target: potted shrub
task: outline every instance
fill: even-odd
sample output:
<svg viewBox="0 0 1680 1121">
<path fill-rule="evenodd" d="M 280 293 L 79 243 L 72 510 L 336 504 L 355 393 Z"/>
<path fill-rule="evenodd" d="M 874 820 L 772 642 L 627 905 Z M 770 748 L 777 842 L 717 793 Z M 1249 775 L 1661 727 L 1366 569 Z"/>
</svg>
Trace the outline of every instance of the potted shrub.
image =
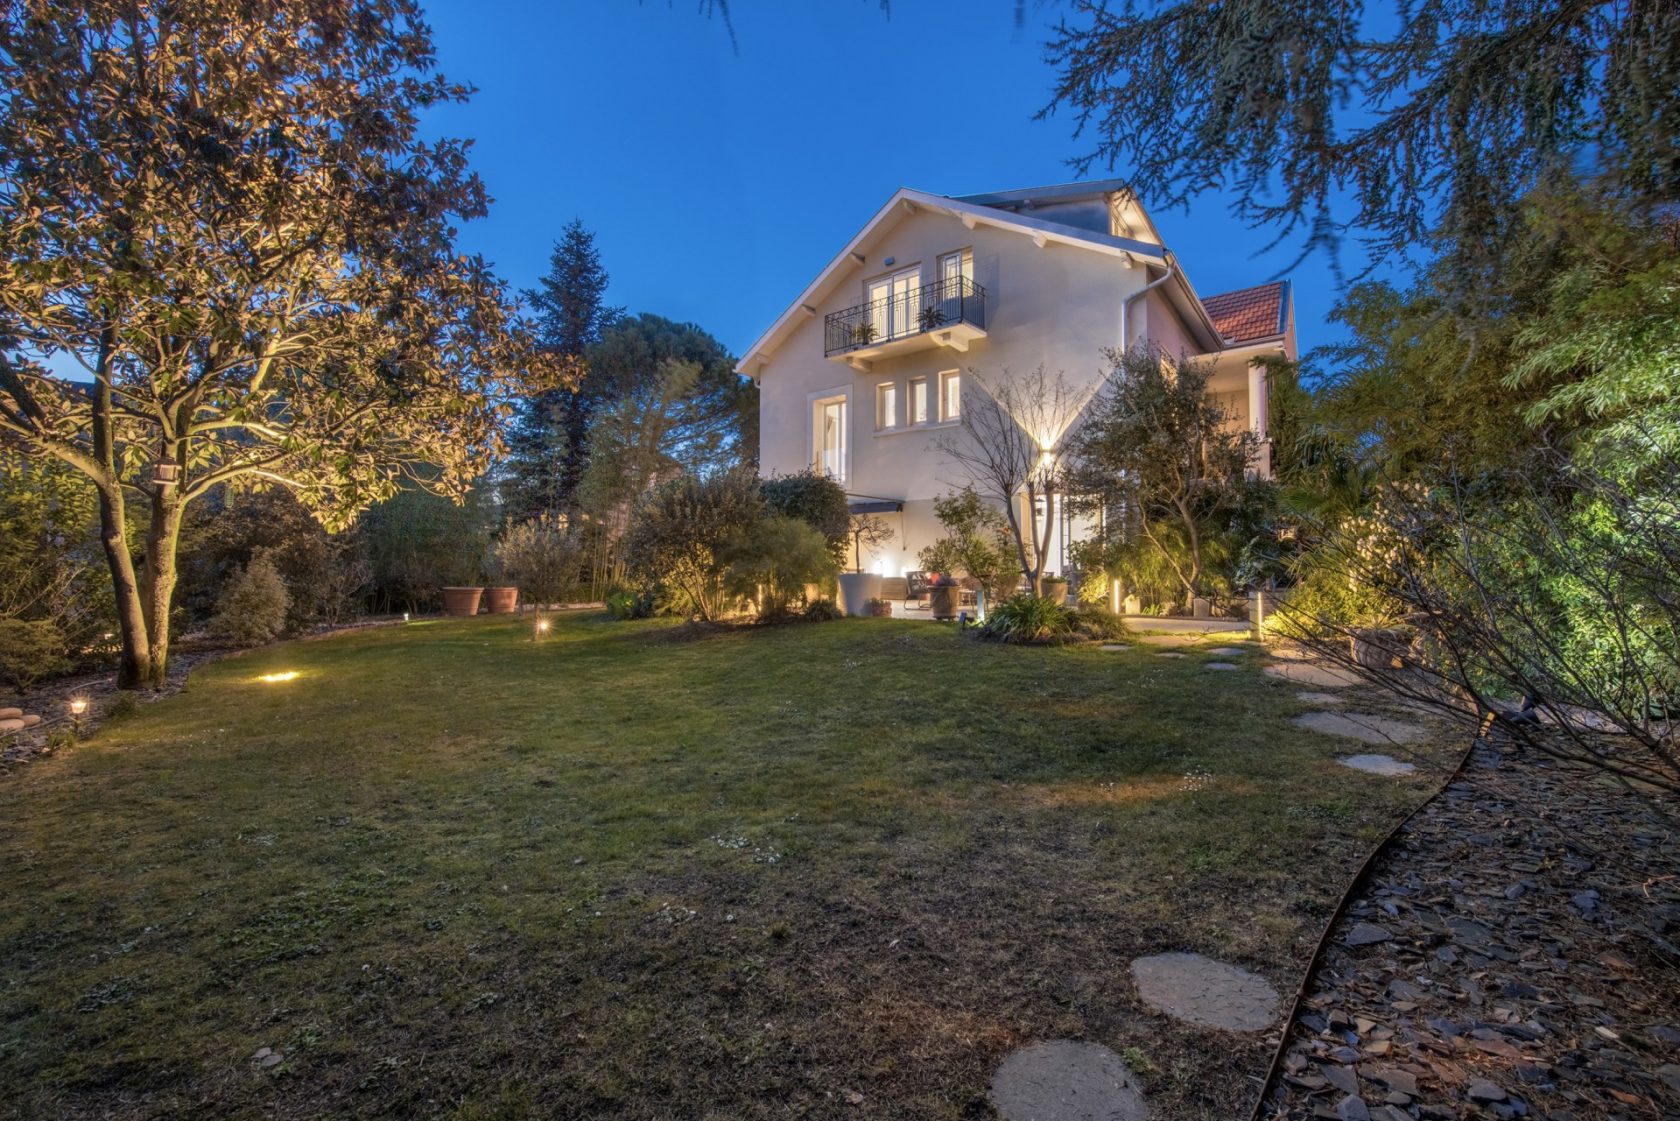
<svg viewBox="0 0 1680 1121">
<path fill-rule="evenodd" d="M 1043 597 L 1059 604 L 1065 604 L 1068 594 L 1068 582 L 1065 578 L 1058 576 L 1043 576 L 1040 581 Z"/>
<path fill-rule="evenodd" d="M 1386 670 L 1392 668 L 1398 660 L 1402 664 L 1410 651 L 1413 634 L 1411 628 L 1392 626 L 1388 627 L 1355 627 L 1349 629 L 1350 652 L 1356 664 L 1368 668 Z"/>
<path fill-rule="evenodd" d="M 517 610 L 518 594 L 518 586 L 506 585 L 494 585 L 485 588 L 485 600 L 487 612 L 492 615 L 511 614 Z"/>
<path fill-rule="evenodd" d="M 478 613 L 480 601 L 484 591 L 483 586 L 447 586 L 442 589 L 444 598 L 444 607 L 446 615 L 460 617 L 471 617 Z"/>
<path fill-rule="evenodd" d="M 892 605 L 891 601 L 878 597 L 872 597 L 866 601 L 866 613 L 869 617 L 892 618 Z"/>
<path fill-rule="evenodd" d="M 880 333 L 873 322 L 864 321 L 853 326 L 851 333 L 853 344 L 857 346 L 865 346 L 874 342 Z"/>
<path fill-rule="evenodd" d="M 921 331 L 932 331 L 943 325 L 946 320 L 945 311 L 936 305 L 931 305 L 919 311 L 918 320 Z"/>
</svg>

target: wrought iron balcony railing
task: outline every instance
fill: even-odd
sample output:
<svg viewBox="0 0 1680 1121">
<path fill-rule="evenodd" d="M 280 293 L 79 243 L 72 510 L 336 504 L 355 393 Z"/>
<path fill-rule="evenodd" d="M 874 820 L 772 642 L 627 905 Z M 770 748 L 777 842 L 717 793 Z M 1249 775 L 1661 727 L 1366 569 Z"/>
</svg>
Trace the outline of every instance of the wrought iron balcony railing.
<svg viewBox="0 0 1680 1121">
<path fill-rule="evenodd" d="M 986 325 L 986 290 L 967 277 L 955 277 L 828 314 L 825 318 L 825 356 L 832 356 L 919 334 L 938 331 L 961 323 L 984 330 Z"/>
</svg>

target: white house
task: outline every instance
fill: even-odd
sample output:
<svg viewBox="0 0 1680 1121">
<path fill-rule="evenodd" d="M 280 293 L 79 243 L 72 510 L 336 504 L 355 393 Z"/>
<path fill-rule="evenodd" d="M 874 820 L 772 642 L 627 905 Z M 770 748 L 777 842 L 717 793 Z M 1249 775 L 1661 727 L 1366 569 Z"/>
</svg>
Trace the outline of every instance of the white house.
<svg viewBox="0 0 1680 1121">
<path fill-rule="evenodd" d="M 1150 341 L 1167 352 L 1214 364 L 1212 391 L 1263 440 L 1257 472 L 1270 473 L 1266 374 L 1258 359 L 1297 354 L 1289 283 L 1283 280 L 1201 299 L 1136 198 L 1116 180 L 951 197 L 903 188 L 895 193 L 747 351 L 737 368 L 760 386 L 760 470 L 767 476 L 814 468 L 840 481 L 857 511 L 879 512 L 896 531 L 895 539 L 864 561 L 866 568 L 892 578 L 918 568 L 917 551 L 940 536 L 932 501 L 966 482 L 937 445 L 960 422 L 965 382 L 999 379 L 1045 367 L 1082 395 L 1095 392 L 1110 369 L 1103 354 Z M 1060 572 L 1079 527 L 1059 515 L 1047 567 Z"/>
</svg>

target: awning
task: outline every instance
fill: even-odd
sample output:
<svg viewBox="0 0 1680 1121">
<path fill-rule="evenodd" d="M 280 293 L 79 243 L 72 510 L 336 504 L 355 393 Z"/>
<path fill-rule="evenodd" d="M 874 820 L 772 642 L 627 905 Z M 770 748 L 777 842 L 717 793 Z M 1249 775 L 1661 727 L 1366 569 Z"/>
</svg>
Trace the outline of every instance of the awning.
<svg viewBox="0 0 1680 1121">
<path fill-rule="evenodd" d="M 862 499 L 849 502 L 849 511 L 853 514 L 868 514 L 901 512 L 903 508 L 903 501 L 881 499 Z"/>
</svg>

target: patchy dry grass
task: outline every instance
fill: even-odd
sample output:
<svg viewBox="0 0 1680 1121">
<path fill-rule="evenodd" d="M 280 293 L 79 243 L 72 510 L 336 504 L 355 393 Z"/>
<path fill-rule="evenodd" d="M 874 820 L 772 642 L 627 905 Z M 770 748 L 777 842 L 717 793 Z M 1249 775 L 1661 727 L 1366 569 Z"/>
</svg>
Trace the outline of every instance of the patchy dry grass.
<svg viewBox="0 0 1680 1121">
<path fill-rule="evenodd" d="M 144 708 L 79 748 L 0 783 L 0 1117 L 248 1117 L 981 1118 L 991 1069 L 1010 1048 L 1041 1037 L 1091 1038 L 1148 1063 L 1147 1088 L 1162 1118 L 1230 1118 L 1252 1093 L 1267 1041 L 1187 1028 L 1148 1012 L 1130 989 L 1128 963 L 1135 955 L 1190 948 L 1256 969 L 1290 992 L 1328 908 L 1360 855 L 1429 783 L 1378 779 L 1334 765 L 1337 743 L 1290 729 L 1296 690 L 1256 672 L 1209 674 L 1196 658 L 983 644 L 927 623 L 863 620 L 670 640 L 669 625 L 564 616 L 540 644 L 523 621 L 426 623 L 274 648 L 202 668 L 185 694 Z"/>
</svg>

